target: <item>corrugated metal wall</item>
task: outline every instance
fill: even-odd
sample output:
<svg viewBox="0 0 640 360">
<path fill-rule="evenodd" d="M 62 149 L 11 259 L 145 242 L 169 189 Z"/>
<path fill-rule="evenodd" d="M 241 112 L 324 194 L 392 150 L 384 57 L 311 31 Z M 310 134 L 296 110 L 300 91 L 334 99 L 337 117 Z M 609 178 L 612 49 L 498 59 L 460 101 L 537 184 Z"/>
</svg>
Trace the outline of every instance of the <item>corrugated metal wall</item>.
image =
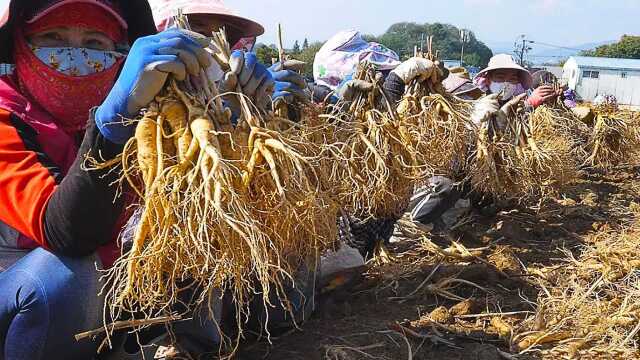
<svg viewBox="0 0 640 360">
<path fill-rule="evenodd" d="M 6 75 L 12 73 L 13 69 L 13 65 L 9 64 L 0 64 L 0 76 L 2 75 Z"/>
<path fill-rule="evenodd" d="M 564 71 L 564 78 L 568 80 L 569 86 L 575 90 L 581 100 L 589 102 L 593 101 L 598 95 L 615 95 L 620 105 L 640 106 L 640 71 L 636 70 L 613 70 L 591 67 L 578 67 L 576 63 L 570 59 L 565 66 Z"/>
<path fill-rule="evenodd" d="M 601 70 L 597 69 L 582 69 L 582 76 L 576 88 L 576 92 L 586 101 L 592 101 L 597 95 L 614 95 L 617 99 L 619 104 L 638 106 L 640 105 L 640 71 Z M 585 77 L 585 72 L 589 75 L 593 71 L 598 72 L 598 77 L 589 76 Z"/>
</svg>

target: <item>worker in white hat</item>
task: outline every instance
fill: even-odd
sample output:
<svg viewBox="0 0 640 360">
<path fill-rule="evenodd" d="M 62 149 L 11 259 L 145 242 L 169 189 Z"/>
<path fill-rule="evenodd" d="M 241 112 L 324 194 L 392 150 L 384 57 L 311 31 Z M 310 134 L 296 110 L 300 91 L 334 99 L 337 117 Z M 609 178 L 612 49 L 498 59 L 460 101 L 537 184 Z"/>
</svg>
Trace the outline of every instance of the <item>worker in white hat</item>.
<svg viewBox="0 0 640 360">
<path fill-rule="evenodd" d="M 532 85 L 533 79 L 530 73 L 523 67 L 516 63 L 512 56 L 507 54 L 499 54 L 490 59 L 488 67 L 479 72 L 473 80 L 481 89 L 489 94 L 500 94 L 501 101 L 507 101 L 515 96 L 525 93 Z"/>
<path fill-rule="evenodd" d="M 536 90 L 530 97 L 537 99 L 533 105 L 529 103 L 527 98 L 527 92 L 531 87 L 533 82 L 533 78 L 529 71 L 517 63 L 510 54 L 498 54 L 490 59 L 488 67 L 484 69 L 475 76 L 474 82 L 479 88 L 485 92 L 486 96 L 475 102 L 472 119 L 476 124 L 484 121 L 488 118 L 495 115 L 500 111 L 506 111 L 512 106 L 526 99 L 525 104 L 538 106 L 546 96 L 551 95 L 543 93 L 545 89 Z"/>
</svg>

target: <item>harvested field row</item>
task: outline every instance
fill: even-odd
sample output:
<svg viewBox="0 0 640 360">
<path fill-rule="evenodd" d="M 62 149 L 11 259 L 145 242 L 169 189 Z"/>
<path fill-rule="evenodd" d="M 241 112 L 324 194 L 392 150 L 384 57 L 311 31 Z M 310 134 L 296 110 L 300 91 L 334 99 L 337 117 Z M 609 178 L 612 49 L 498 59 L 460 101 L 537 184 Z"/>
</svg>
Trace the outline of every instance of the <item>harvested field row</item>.
<svg viewBox="0 0 640 360">
<path fill-rule="evenodd" d="M 356 288 L 326 295 L 318 315 L 297 331 L 275 340 L 273 348 L 264 343 L 253 344 L 250 350 L 241 355 L 242 359 L 480 359 L 565 359 L 634 358 L 638 356 L 637 334 L 639 327 L 637 312 L 639 282 L 638 237 L 637 217 L 640 200 L 637 169 L 629 169 L 612 176 L 593 174 L 583 176 L 570 191 L 546 200 L 543 209 L 515 205 L 494 215 L 471 213 L 453 230 L 442 234 L 432 234 L 406 220 L 399 221 L 390 251 L 393 256 L 390 262 L 371 262 L 369 270 Z"/>
</svg>

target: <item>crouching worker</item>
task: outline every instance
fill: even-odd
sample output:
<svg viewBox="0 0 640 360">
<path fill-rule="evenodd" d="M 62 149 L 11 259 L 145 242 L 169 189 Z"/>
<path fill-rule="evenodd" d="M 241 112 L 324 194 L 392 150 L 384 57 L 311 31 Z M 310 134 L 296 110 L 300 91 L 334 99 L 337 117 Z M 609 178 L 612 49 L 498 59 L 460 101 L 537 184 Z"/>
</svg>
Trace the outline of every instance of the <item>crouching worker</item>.
<svg viewBox="0 0 640 360">
<path fill-rule="evenodd" d="M 476 75 L 472 84 L 461 76 L 452 74 L 443 83 L 447 91 L 466 100 L 475 100 L 471 119 L 474 123 L 479 124 L 493 117 L 497 117 L 499 126 L 507 126 L 502 120 L 507 116 L 497 116 L 501 113 L 507 114 L 512 107 L 524 100 L 530 108 L 537 106 L 548 100 L 547 87 L 538 87 L 526 101 L 527 91 L 532 87 L 533 79 L 528 71 L 516 63 L 510 55 L 502 54 L 493 57 L 489 62 L 489 66 Z M 472 192 L 468 183 L 464 180 L 467 174 L 459 174 L 457 180 L 439 176 L 431 178 L 427 184 L 416 192 L 412 198 L 409 206 L 411 218 L 415 221 L 425 224 L 433 224 L 436 230 L 444 230 L 448 227 L 441 217 L 450 211 L 456 213 L 454 208 L 460 199 L 470 198 L 472 204 L 481 210 L 491 210 L 493 200 L 484 195 Z M 453 71 L 459 72 L 457 68 Z"/>
<path fill-rule="evenodd" d="M 527 91 L 533 87 L 533 77 L 527 70 L 515 62 L 512 56 L 507 54 L 500 54 L 491 58 L 488 66 L 475 76 L 474 83 L 485 92 L 486 96 L 476 101 L 472 118 L 474 122 L 479 123 L 496 114 L 501 110 L 501 107 L 512 101 L 516 103 L 524 99 L 525 105 L 530 108 L 534 108 L 539 106 L 548 100 L 555 96 L 555 91 L 550 86 L 542 86 L 537 88 L 527 97 Z"/>
<path fill-rule="evenodd" d="M 75 342 L 74 334 L 98 327 L 102 324 L 102 301 L 97 295 L 100 289 L 96 265 L 107 267 L 119 253 L 113 242 L 123 211 L 123 199 L 115 200 L 115 189 L 108 185 L 114 178 L 98 172 L 82 171 L 84 154 L 115 156 L 122 150 L 121 145 L 104 137 L 97 128 L 91 109 L 101 104 L 111 89 L 125 60 L 127 50 L 136 38 L 155 33 L 147 1 L 21 1 L 3 1 L 0 35 L 0 62 L 15 64 L 15 76 L 0 78 L 0 359 L 14 360 L 51 358 L 66 359 L 92 358 L 98 345 L 90 341 Z M 143 72 L 133 73 L 130 66 L 122 75 L 134 79 Z M 139 49 L 131 55 L 140 59 Z"/>
<path fill-rule="evenodd" d="M 135 128 L 122 120 L 134 117 L 163 89 L 168 76 L 183 79 L 189 74 L 195 75 L 209 67 L 212 58 L 191 35 L 183 31 L 171 30 L 157 34 L 149 5 L 144 0 L 22 0 L 2 2 L 0 10 L 0 62 L 16 64 L 14 76 L 0 78 L 0 359 L 12 360 L 53 358 L 60 359 L 90 359 L 96 353 L 99 343 L 89 339 L 77 342 L 73 335 L 102 326 L 103 299 L 97 296 L 101 287 L 98 269 L 109 268 L 120 253 L 115 240 L 127 218 L 125 200 L 112 185 L 115 175 L 100 171 L 86 171 L 84 165 L 86 155 L 98 159 L 110 159 L 122 152 L 123 145 L 133 134 Z M 260 72 L 262 81 L 270 81 L 268 72 L 260 65 L 243 72 L 243 79 L 252 79 Z M 214 332 L 207 344 L 217 350 Z M 192 329 L 202 329 L 198 322 Z"/>
<path fill-rule="evenodd" d="M 416 56 L 402 63 L 395 52 L 375 42 L 367 42 L 357 30 L 346 30 L 338 33 L 325 43 L 315 57 L 314 68 L 314 77 L 315 83 L 311 86 L 315 102 L 339 102 L 343 105 L 351 101 L 360 93 L 372 91 L 374 87 L 371 83 L 353 78 L 360 64 L 365 62 L 374 66 L 384 79 L 383 90 L 392 104 L 398 104 L 405 92 L 405 88 L 415 80 L 440 82 L 447 75 L 446 70 L 439 68 L 433 62 Z M 363 258 L 369 258 L 373 256 L 378 245 L 390 241 L 397 218 L 361 219 L 347 214 L 339 218 L 339 225 L 341 242 L 359 251 Z M 349 248 L 340 254 L 345 256 L 351 253 Z M 381 99 L 379 107 L 386 110 L 385 105 Z"/>
</svg>

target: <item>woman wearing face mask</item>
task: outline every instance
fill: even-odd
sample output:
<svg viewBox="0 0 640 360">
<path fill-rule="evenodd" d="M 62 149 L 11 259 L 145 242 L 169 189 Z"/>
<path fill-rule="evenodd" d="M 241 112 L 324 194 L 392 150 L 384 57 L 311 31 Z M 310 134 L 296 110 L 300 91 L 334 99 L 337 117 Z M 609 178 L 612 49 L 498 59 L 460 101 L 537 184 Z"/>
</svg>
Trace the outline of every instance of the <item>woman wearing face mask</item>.
<svg viewBox="0 0 640 360">
<path fill-rule="evenodd" d="M 134 118 L 162 89 L 169 75 L 183 80 L 188 74 L 197 75 L 211 64 L 212 59 L 192 35 L 175 29 L 154 35 L 156 31 L 149 6 L 145 0 L 16 0 L 2 2 L 0 6 L 0 63 L 15 63 L 15 75 L 0 77 L 0 359 L 14 360 L 51 358 L 64 359 L 90 359 L 100 344 L 89 339 L 76 342 L 73 336 L 77 333 L 102 326 L 103 302 L 97 295 L 100 289 L 98 268 L 108 268 L 120 254 L 115 239 L 127 217 L 124 196 L 118 196 L 117 187 L 112 186 L 116 175 L 103 171 L 88 171 L 83 167 L 86 156 L 96 159 L 111 159 L 121 152 L 124 144 L 133 134 L 135 126 L 129 125 L 122 119 Z M 247 72 L 247 78 L 252 78 L 256 72 Z"/>
<path fill-rule="evenodd" d="M 474 106 L 471 118 L 474 123 L 479 124 L 496 115 L 501 111 L 508 112 L 511 107 L 523 100 L 532 83 L 532 78 L 528 71 L 516 63 L 510 55 L 502 54 L 493 57 L 489 62 L 489 66 L 478 74 L 474 79 L 473 83 L 467 82 L 461 77 L 454 74 L 442 82 L 447 91 L 462 98 L 475 99 Z M 474 206 L 481 208 L 487 206 L 482 195 L 471 192 L 468 184 L 464 181 L 457 183 L 452 179 L 437 176 L 430 179 L 429 184 L 415 193 L 410 204 L 411 218 L 415 221 L 434 224 L 436 230 L 444 225 L 441 216 L 455 205 L 460 198 L 470 198 Z M 507 124 L 498 122 L 498 126 L 503 127 Z M 478 99 L 484 91 L 485 96 Z M 456 74 L 459 69 L 453 69 Z M 498 117 L 499 122 L 503 117 Z"/>
<path fill-rule="evenodd" d="M 500 54 L 491 58 L 488 67 L 476 75 L 474 82 L 479 88 L 485 92 L 486 96 L 476 101 L 474 107 L 474 111 L 472 115 L 472 120 L 478 124 L 488 118 L 495 115 L 504 105 L 515 105 L 526 97 L 527 90 L 531 88 L 533 80 L 531 74 L 521 66 L 517 64 L 511 55 L 505 54 Z"/>
<path fill-rule="evenodd" d="M 488 67 L 483 70 L 475 76 L 474 83 L 482 89 L 488 95 L 494 94 L 498 95 L 499 101 L 506 102 L 514 97 L 525 93 L 532 85 L 533 79 L 530 73 L 524 68 L 515 62 L 512 56 L 507 54 L 500 54 L 491 58 Z"/>
</svg>

